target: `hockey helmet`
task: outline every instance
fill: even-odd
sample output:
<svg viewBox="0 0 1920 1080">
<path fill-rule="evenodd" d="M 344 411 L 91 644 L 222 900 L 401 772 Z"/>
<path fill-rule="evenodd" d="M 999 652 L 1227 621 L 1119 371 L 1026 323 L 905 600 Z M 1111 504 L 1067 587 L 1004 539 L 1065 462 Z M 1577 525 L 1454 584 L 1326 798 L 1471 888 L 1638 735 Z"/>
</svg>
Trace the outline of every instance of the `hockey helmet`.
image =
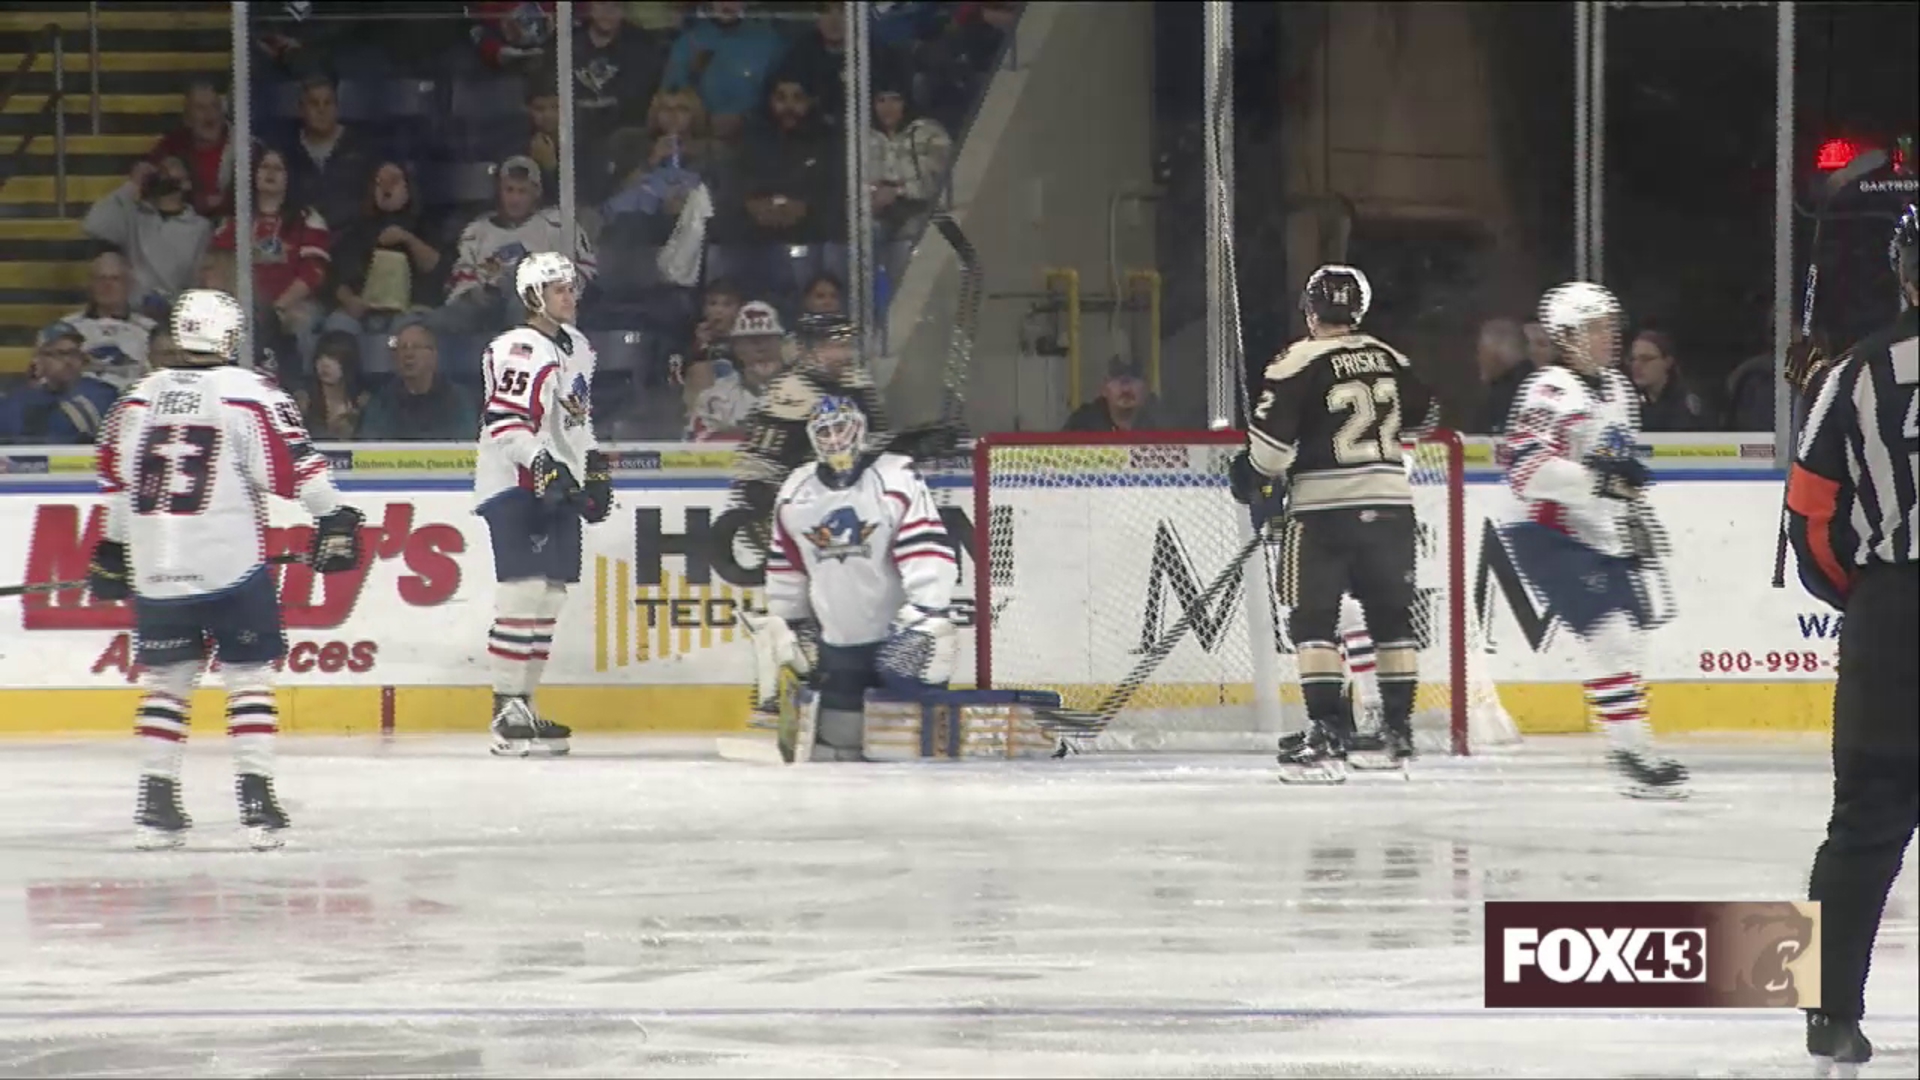
<svg viewBox="0 0 1920 1080">
<path fill-rule="evenodd" d="M 514 274 L 516 294 L 530 314 L 545 314 L 545 288 L 550 285 L 563 283 L 572 284 L 578 279 L 573 261 L 559 252 L 536 252 L 523 257 L 516 267 Z"/>
<path fill-rule="evenodd" d="M 796 323 L 796 334 L 803 342 L 809 345 L 825 341 L 853 341 L 857 336 L 857 327 L 846 314 L 839 312 L 808 312 L 802 314 Z"/>
<path fill-rule="evenodd" d="M 176 346 L 193 364 L 224 364 L 233 362 L 240 345 L 243 313 L 239 302 L 225 292 L 209 289 L 194 289 L 183 292 L 177 299 L 171 312 L 170 330 Z"/>
<path fill-rule="evenodd" d="M 1889 261 L 1903 288 L 1920 286 L 1920 209 L 1910 202 L 1899 220 L 1889 242 Z"/>
<path fill-rule="evenodd" d="M 796 323 L 796 335 L 800 347 L 802 367 L 834 380 L 840 380 L 857 359 L 858 327 L 843 312 L 804 313 Z"/>
<path fill-rule="evenodd" d="M 1570 366 L 1583 373 L 1591 374 L 1613 366 L 1618 352 L 1623 309 L 1611 290 L 1594 283 L 1576 281 L 1557 286 L 1545 292 L 1539 304 L 1538 321 Z"/>
<path fill-rule="evenodd" d="M 1365 274 L 1355 267 L 1339 264 L 1327 264 L 1316 269 L 1308 279 L 1301 298 L 1302 313 L 1319 324 L 1358 327 L 1371 307 L 1371 286 Z"/>
<path fill-rule="evenodd" d="M 844 476 L 850 472 L 863 449 L 867 432 L 867 421 L 858 404 L 851 398 L 835 395 L 829 395 L 822 398 L 810 414 L 807 425 L 807 435 L 817 458 L 833 472 Z"/>
</svg>

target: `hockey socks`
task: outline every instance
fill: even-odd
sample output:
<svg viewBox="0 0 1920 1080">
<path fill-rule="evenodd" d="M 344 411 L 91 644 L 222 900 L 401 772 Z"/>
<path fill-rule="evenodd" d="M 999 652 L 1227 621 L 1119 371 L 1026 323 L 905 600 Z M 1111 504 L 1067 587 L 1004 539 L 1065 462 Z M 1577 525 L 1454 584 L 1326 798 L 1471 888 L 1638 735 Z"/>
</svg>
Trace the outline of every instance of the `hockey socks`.
<svg viewBox="0 0 1920 1080">
<path fill-rule="evenodd" d="M 274 753 L 278 722 L 275 693 L 270 680 L 271 670 L 263 666 L 230 666 L 224 670 L 228 689 L 227 708 L 227 727 L 236 774 L 272 777 L 274 770 Z"/>
<path fill-rule="evenodd" d="M 529 696 L 537 685 L 549 655 L 555 620 L 544 617 L 502 617 L 495 619 L 489 631 L 488 651 L 494 691 L 499 694 L 514 696 Z"/>
<path fill-rule="evenodd" d="M 1375 644 L 1369 632 L 1363 629 L 1348 631 L 1342 637 L 1342 648 L 1354 689 L 1356 714 L 1364 714 L 1369 706 L 1382 703 L 1382 688 L 1377 669 Z"/>
<path fill-rule="evenodd" d="M 188 731 L 188 700 L 164 691 L 149 688 L 136 711 L 135 732 L 141 743 L 141 772 L 148 776 L 176 779 L 180 773 Z"/>
<path fill-rule="evenodd" d="M 1646 715 L 1646 692 L 1644 683 L 1637 673 L 1623 672 L 1587 680 L 1584 685 L 1585 696 L 1591 714 L 1605 732 L 1612 749 L 1645 752 L 1649 743 Z"/>
</svg>

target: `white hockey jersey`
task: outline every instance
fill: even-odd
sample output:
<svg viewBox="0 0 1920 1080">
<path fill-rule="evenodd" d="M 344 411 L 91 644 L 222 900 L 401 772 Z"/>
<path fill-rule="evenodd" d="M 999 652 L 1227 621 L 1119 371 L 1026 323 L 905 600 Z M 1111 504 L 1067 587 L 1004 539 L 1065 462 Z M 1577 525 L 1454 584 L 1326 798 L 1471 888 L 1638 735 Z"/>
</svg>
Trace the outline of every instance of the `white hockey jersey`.
<svg viewBox="0 0 1920 1080">
<path fill-rule="evenodd" d="M 1624 524 L 1630 504 L 1598 496 L 1595 474 L 1583 463 L 1593 454 L 1633 455 L 1639 424 L 1637 392 L 1620 371 L 1611 368 L 1588 380 L 1564 366 L 1554 365 L 1534 373 L 1520 388 L 1509 420 L 1505 446 L 1507 483 L 1524 504 L 1516 519 L 1545 525 L 1607 555 L 1626 555 L 1627 537 Z"/>
<path fill-rule="evenodd" d="M 563 327 L 561 338 L 551 338 L 531 326 L 521 326 L 497 336 L 482 357 L 484 404 L 475 471 L 476 506 L 480 506 L 510 490 L 534 488 L 529 465 L 542 449 L 569 468 L 576 480 L 584 482 L 585 453 L 597 446 L 592 424 L 590 398 L 596 360 L 594 351 L 584 334 L 570 326 Z"/>
<path fill-rule="evenodd" d="M 125 318 L 101 315 L 89 308 L 71 313 L 60 320 L 76 329 L 84 338 L 82 347 L 87 357 L 87 374 L 123 391 L 150 371 L 148 353 L 149 341 L 155 325 L 152 319 L 138 312 L 132 312 Z"/>
<path fill-rule="evenodd" d="M 512 292 L 515 266 L 529 253 L 544 251 L 564 251 L 565 229 L 558 209 L 544 208 L 515 224 L 490 213 L 481 215 L 466 226 L 459 237 L 455 262 L 449 278 L 449 300 L 484 285 L 496 286 L 507 292 Z M 582 287 L 595 277 L 597 270 L 594 252 L 584 229 L 578 230 L 572 258 Z"/>
<path fill-rule="evenodd" d="M 96 448 L 96 470 L 101 491 L 108 499 L 107 538 L 129 544 L 133 589 L 144 599 L 176 599 L 215 594 L 240 583 L 262 566 L 266 558 L 267 494 L 300 500 L 310 513 L 323 516 L 340 506 L 326 458 L 313 447 L 293 399 L 250 370 L 227 366 L 156 370 L 127 391 L 110 414 Z"/>
<path fill-rule="evenodd" d="M 926 486 L 905 455 L 881 454 L 846 489 L 832 488 L 820 480 L 817 466 L 799 467 L 782 485 L 775 504 L 773 542 L 767 565 L 768 612 L 790 621 L 811 617 L 819 621 L 822 641 L 830 645 L 864 645 L 886 640 L 895 615 L 906 604 L 944 613 L 951 603 L 958 565 L 947 533 Z"/>
<path fill-rule="evenodd" d="M 714 383 L 698 395 L 691 411 L 686 431 L 686 439 L 698 442 L 743 439 L 748 419 L 763 396 L 752 391 L 737 370 L 717 376 Z"/>
</svg>

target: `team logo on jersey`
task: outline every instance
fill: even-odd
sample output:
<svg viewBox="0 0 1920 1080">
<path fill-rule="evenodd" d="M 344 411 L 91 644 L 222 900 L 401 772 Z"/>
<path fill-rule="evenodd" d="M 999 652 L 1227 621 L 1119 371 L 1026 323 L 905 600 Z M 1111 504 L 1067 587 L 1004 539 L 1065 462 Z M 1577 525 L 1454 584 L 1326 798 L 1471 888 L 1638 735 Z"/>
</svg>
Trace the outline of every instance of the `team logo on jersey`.
<svg viewBox="0 0 1920 1080">
<path fill-rule="evenodd" d="M 814 545 L 821 559 L 833 559 L 843 562 L 852 557 L 870 558 L 872 553 L 869 538 L 877 528 L 877 523 L 864 523 L 852 507 L 841 507 L 832 511 L 817 525 L 803 534 Z"/>
<path fill-rule="evenodd" d="M 590 414 L 590 392 L 588 382 L 583 374 L 576 374 L 565 396 L 561 399 L 560 404 L 566 415 L 564 426 L 568 428 L 580 427 L 588 422 Z"/>
</svg>

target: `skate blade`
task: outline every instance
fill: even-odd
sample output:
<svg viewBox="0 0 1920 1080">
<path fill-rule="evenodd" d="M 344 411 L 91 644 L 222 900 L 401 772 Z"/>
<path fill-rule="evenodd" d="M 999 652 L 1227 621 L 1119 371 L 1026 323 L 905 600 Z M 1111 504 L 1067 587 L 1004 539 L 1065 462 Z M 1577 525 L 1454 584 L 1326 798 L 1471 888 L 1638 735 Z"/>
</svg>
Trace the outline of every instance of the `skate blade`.
<svg viewBox="0 0 1920 1080">
<path fill-rule="evenodd" d="M 1345 763 L 1335 761 L 1308 766 L 1284 764 L 1280 766 L 1279 779 L 1282 783 L 1304 785 L 1326 786 L 1344 784 L 1347 780 Z"/>
<path fill-rule="evenodd" d="M 1690 796 L 1690 791 L 1683 785 L 1668 785 L 1658 786 L 1630 783 L 1622 787 L 1622 794 L 1635 799 L 1650 801 L 1686 801 Z"/>
<path fill-rule="evenodd" d="M 285 845 L 284 829 L 270 829 L 260 826 L 248 826 L 246 830 L 248 843 L 252 850 L 259 851 L 279 850 Z"/>
<path fill-rule="evenodd" d="M 151 851 L 176 849 L 185 846 L 186 830 L 171 831 L 142 826 L 137 828 L 134 844 L 136 850 Z"/>
<path fill-rule="evenodd" d="M 551 757 L 558 757 L 567 756 L 570 752 L 570 739 L 537 739 L 531 740 L 530 752 Z"/>
<path fill-rule="evenodd" d="M 1348 765 L 1353 771 L 1368 772 L 1407 772 L 1407 760 L 1396 759 L 1386 752 L 1361 751 L 1349 753 Z"/>
<path fill-rule="evenodd" d="M 490 751 L 494 756 L 511 757 L 528 757 L 531 750 L 531 740 L 521 739 L 507 739 L 495 737 L 490 747 Z"/>
</svg>

